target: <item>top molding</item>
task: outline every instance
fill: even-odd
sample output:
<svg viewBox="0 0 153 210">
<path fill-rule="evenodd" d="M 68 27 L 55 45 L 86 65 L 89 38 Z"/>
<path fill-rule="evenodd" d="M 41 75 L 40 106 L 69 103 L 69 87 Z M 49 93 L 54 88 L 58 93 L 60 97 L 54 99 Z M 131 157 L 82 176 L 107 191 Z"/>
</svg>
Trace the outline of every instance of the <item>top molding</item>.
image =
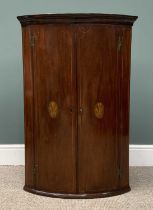
<svg viewBox="0 0 153 210">
<path fill-rule="evenodd" d="M 66 13 L 64 14 L 44 14 L 30 15 L 18 16 L 17 18 L 20 22 L 22 26 L 33 25 L 38 24 L 42 24 L 61 23 L 75 23 L 73 24 L 80 23 L 97 23 L 108 24 L 123 25 L 127 25 L 132 26 L 134 22 L 138 17 L 136 16 L 123 15 L 111 14 L 92 13 Z"/>
</svg>

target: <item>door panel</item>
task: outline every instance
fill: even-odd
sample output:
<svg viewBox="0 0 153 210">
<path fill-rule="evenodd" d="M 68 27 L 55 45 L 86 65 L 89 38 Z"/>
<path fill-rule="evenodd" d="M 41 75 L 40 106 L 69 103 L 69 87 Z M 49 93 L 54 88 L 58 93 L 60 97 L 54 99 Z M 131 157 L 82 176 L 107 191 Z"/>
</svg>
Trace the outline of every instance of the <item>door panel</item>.
<svg viewBox="0 0 153 210">
<path fill-rule="evenodd" d="M 71 108 L 76 104 L 75 97 L 75 80 L 72 69 L 72 30 L 71 26 L 59 25 L 50 25 L 32 26 L 32 31 L 35 37 L 35 45 L 33 49 L 34 71 L 34 83 L 35 105 L 35 134 L 36 146 L 35 150 L 36 154 L 35 156 L 36 174 L 36 188 L 40 190 L 54 192 L 68 192 L 72 193 L 75 192 L 76 185 L 76 181 L 75 173 L 76 175 L 75 162 L 75 135 L 76 118 L 75 113 L 72 112 Z M 48 108 L 50 103 L 50 109 Z"/>
<path fill-rule="evenodd" d="M 79 174 L 79 192 L 96 192 L 114 190 L 118 188 L 118 141 L 117 137 L 118 129 L 118 118 L 117 120 L 118 112 L 118 83 L 117 79 L 118 75 L 117 64 L 117 51 L 115 31 L 115 26 L 93 25 L 85 25 L 77 26 L 77 57 L 78 85 L 78 106 L 80 110 L 78 121 L 78 147 L 79 155 L 78 153 L 79 160 L 78 164 Z M 94 106 L 98 103 L 100 103 L 97 108 Z"/>
</svg>

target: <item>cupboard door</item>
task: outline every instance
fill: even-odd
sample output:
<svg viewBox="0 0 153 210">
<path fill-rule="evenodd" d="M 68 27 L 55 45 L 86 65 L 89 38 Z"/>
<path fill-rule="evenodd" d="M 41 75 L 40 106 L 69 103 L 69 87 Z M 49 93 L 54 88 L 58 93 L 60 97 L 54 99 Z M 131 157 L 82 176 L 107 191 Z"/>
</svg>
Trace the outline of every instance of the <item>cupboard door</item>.
<svg viewBox="0 0 153 210">
<path fill-rule="evenodd" d="M 75 104 L 75 80 L 72 69 L 72 30 L 71 26 L 50 24 L 52 25 L 47 25 L 31 26 L 31 36 L 33 36 L 32 45 L 33 66 L 34 74 L 34 91 L 35 99 L 34 97 L 35 115 L 35 169 L 36 189 L 46 191 L 63 193 L 68 192 L 72 193 L 75 192 L 76 185 L 75 180 L 76 180 L 75 173 L 76 175 L 75 162 L 75 129 L 76 117 L 74 112 L 71 111 Z"/>
<path fill-rule="evenodd" d="M 78 161 L 79 193 L 88 192 L 88 193 L 97 192 L 110 191 L 117 189 L 119 180 L 118 173 L 118 123 L 119 125 L 118 116 L 119 111 L 118 106 L 118 80 L 117 57 L 117 48 L 115 26 L 111 26 L 86 24 L 77 27 L 77 59 L 78 103 L 79 110 L 78 127 L 78 155 L 79 159 Z"/>
</svg>

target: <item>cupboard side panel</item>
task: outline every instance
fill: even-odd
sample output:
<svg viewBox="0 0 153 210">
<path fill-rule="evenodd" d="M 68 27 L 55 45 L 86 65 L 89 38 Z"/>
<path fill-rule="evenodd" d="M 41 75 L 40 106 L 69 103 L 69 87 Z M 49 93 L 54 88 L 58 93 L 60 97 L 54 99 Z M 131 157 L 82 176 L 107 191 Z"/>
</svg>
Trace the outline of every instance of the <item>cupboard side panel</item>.
<svg viewBox="0 0 153 210">
<path fill-rule="evenodd" d="M 131 27 L 123 27 L 120 31 L 120 32 L 123 38 L 123 42 L 121 50 L 118 54 L 118 62 L 120 74 L 120 123 L 120 138 L 119 142 L 120 160 L 120 174 L 121 172 L 120 181 L 120 186 L 121 188 L 128 187 L 129 185 L 129 124 L 130 104 L 130 78 L 131 58 Z"/>
<path fill-rule="evenodd" d="M 30 27 L 23 27 L 22 30 L 22 35 L 23 55 L 23 67 L 24 87 L 24 126 L 25 146 L 25 185 L 29 187 L 34 187 L 34 177 L 32 171 L 33 171 L 34 161 L 34 107 L 33 102 L 34 98 L 33 93 L 33 73 L 31 56 L 30 39 Z"/>
</svg>

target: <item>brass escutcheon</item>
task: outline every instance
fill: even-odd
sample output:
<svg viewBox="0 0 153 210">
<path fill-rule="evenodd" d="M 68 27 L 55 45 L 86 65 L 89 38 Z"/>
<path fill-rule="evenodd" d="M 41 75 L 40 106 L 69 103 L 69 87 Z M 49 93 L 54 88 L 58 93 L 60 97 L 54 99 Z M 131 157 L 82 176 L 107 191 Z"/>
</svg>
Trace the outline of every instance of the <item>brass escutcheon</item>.
<svg viewBox="0 0 153 210">
<path fill-rule="evenodd" d="M 104 112 L 104 106 L 102 102 L 97 102 L 94 107 L 94 111 L 96 118 L 101 119 L 103 118 Z"/>
<path fill-rule="evenodd" d="M 48 110 L 50 117 L 54 119 L 57 118 L 58 112 L 59 112 L 57 103 L 55 101 L 51 101 L 48 106 Z"/>
</svg>

